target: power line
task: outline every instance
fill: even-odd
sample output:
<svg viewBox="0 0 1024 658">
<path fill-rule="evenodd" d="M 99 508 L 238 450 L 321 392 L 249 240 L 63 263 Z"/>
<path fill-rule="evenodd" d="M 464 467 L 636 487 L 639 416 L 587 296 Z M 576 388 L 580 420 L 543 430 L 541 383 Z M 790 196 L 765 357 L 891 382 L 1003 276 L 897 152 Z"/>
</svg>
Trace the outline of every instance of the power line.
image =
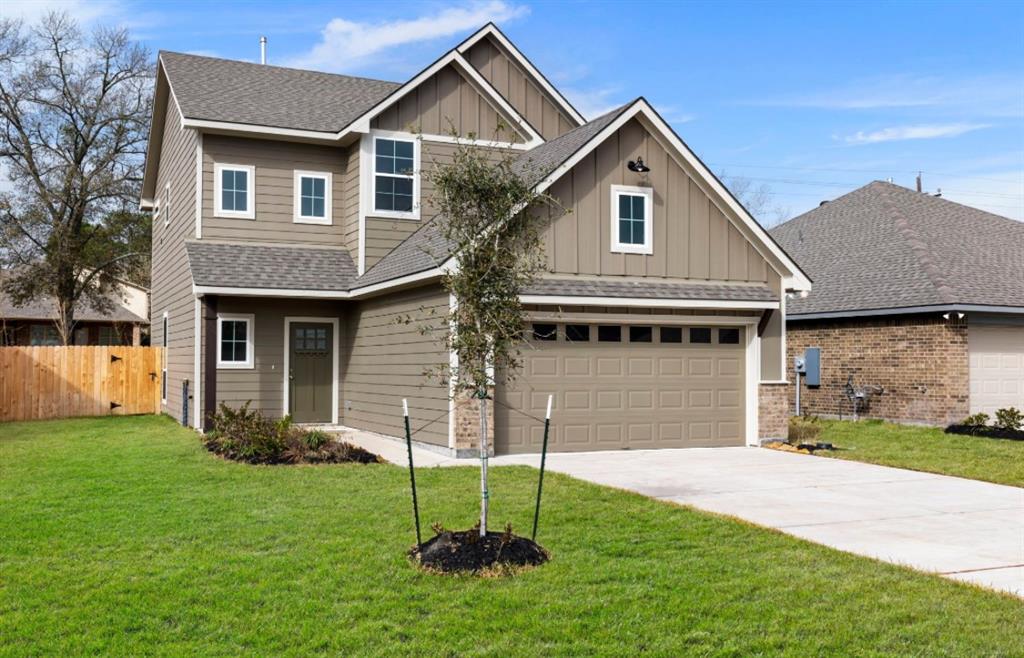
<svg viewBox="0 0 1024 658">
<path fill-rule="evenodd" d="M 914 175 L 918 173 L 955 178 L 959 178 L 992 182 L 1005 183 L 1007 180 L 988 177 L 920 170 L 882 169 L 829 168 L 819 167 L 800 167 L 773 165 L 730 163 L 709 163 L 709 165 L 717 167 L 738 167 L 760 169 L 767 169 L 814 172 L 835 172 L 881 174 L 907 174 Z"/>
</svg>

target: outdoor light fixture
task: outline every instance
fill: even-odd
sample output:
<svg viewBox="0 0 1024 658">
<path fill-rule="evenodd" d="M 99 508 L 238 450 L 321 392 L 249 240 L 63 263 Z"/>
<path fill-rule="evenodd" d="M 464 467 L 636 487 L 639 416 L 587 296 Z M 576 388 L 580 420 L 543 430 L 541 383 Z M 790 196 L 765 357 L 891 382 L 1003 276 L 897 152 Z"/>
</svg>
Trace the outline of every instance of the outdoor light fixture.
<svg viewBox="0 0 1024 658">
<path fill-rule="evenodd" d="M 629 161 L 627 167 L 629 170 L 638 173 L 646 173 L 650 171 L 649 167 L 645 165 L 641 157 L 638 156 L 635 161 Z"/>
<path fill-rule="evenodd" d="M 947 312 L 948 313 L 944 313 L 942 317 L 946 320 L 949 320 L 950 316 L 951 315 Z"/>
</svg>

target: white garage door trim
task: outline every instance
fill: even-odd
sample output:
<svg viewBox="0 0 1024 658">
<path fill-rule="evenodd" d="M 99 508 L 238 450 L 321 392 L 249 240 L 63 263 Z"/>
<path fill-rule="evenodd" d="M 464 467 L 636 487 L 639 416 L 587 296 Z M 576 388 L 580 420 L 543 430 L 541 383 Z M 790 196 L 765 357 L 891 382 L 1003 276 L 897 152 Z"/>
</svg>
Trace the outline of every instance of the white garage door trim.
<svg viewBox="0 0 1024 658">
<path fill-rule="evenodd" d="M 535 311 L 527 314 L 527 320 L 534 321 L 597 323 L 606 322 L 626 325 L 633 324 L 675 324 L 684 326 L 693 325 L 736 325 L 745 327 L 746 344 L 745 349 L 745 432 L 746 446 L 755 447 L 760 445 L 758 428 L 759 416 L 760 348 L 760 339 L 757 335 L 758 316 L 673 315 L 645 315 L 631 316 L 623 314 L 565 313 Z"/>
<path fill-rule="evenodd" d="M 1024 404 L 1024 334 L 1024 326 L 979 324 L 971 323 L 968 328 L 970 410 L 974 413 L 983 411 L 993 416 L 996 409 L 1011 406 L 1021 408 Z M 981 391 L 992 386 L 1002 389 L 998 391 Z M 1007 385 L 1018 387 L 1016 392 L 1006 390 Z"/>
</svg>

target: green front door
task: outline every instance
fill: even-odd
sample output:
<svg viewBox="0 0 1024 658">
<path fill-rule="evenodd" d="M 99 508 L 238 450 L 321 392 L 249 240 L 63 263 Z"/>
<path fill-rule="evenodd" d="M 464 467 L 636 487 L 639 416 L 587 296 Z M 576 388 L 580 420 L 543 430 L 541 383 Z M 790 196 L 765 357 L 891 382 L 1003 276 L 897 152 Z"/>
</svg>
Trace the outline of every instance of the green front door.
<svg viewBox="0 0 1024 658">
<path fill-rule="evenodd" d="M 328 423 L 332 421 L 335 402 L 332 397 L 333 385 L 333 326 L 327 323 L 302 322 L 290 324 L 289 391 L 289 412 L 295 422 L 310 423 Z"/>
</svg>

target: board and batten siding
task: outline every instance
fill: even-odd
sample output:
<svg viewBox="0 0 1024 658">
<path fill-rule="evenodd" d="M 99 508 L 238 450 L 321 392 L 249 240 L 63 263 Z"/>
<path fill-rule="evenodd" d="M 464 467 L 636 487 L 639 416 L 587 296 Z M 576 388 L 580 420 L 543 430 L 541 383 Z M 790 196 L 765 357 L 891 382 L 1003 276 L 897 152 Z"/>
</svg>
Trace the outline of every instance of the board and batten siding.
<svg viewBox="0 0 1024 658">
<path fill-rule="evenodd" d="M 345 302 L 270 298 L 219 297 L 218 302 L 218 313 L 252 314 L 254 323 L 253 344 L 254 367 L 250 369 L 217 369 L 217 401 L 236 408 L 247 402 L 251 403 L 250 408 L 259 410 L 270 417 L 278 418 L 285 414 L 283 403 L 285 368 L 284 317 L 339 318 L 339 351 L 344 351 L 345 314 L 352 305 Z M 345 362 L 343 353 L 338 360 L 339 366 Z"/>
<path fill-rule="evenodd" d="M 346 148 L 206 134 L 203 139 L 203 239 L 238 240 L 277 243 L 299 243 L 340 246 L 345 244 L 348 227 L 345 221 L 346 195 L 356 194 L 358 189 L 346 189 L 348 156 Z M 214 193 L 215 164 L 251 165 L 255 167 L 255 219 L 223 218 L 215 216 Z M 294 222 L 294 175 L 296 170 L 332 173 L 332 224 L 325 225 Z"/>
<path fill-rule="evenodd" d="M 435 378 L 425 372 L 449 365 L 449 355 L 443 343 L 442 333 L 449 302 L 448 294 L 438 286 L 430 285 L 362 301 L 347 317 L 348 328 L 344 335 L 346 347 L 343 351 L 343 384 L 342 389 L 344 425 L 392 436 L 403 436 L 402 400 L 407 397 L 413 430 L 441 417 L 414 436 L 415 440 L 448 447 L 448 389 Z M 407 317 L 411 319 L 407 324 L 402 320 Z"/>
<path fill-rule="evenodd" d="M 372 129 L 408 132 L 412 131 L 436 135 L 450 135 L 453 131 L 460 136 L 466 136 L 472 133 L 481 139 L 520 143 L 525 141 L 524 137 L 500 116 L 490 100 L 482 96 L 457 68 L 448 65 L 424 81 L 371 121 Z M 501 132 L 497 132 L 499 125 L 505 126 Z"/>
<path fill-rule="evenodd" d="M 475 44 L 466 54 L 469 61 L 495 88 L 546 140 L 551 140 L 570 130 L 576 126 L 572 118 L 567 116 L 558 106 L 530 77 L 517 63 L 512 60 L 496 42 L 488 36 Z"/>
<path fill-rule="evenodd" d="M 150 314 L 151 328 L 151 345 L 163 346 L 163 313 L 168 314 L 167 383 L 167 403 L 160 406 L 162 410 L 180 421 L 182 414 L 182 382 L 187 379 L 194 384 L 194 339 L 195 309 L 191 278 L 185 251 L 185 239 L 195 237 L 196 132 L 181 128 L 179 110 L 171 96 L 166 109 L 155 195 L 162 205 L 162 212 L 152 223 L 152 280 Z M 164 218 L 170 219 L 165 227 Z"/>
<path fill-rule="evenodd" d="M 698 176 L 673 158 L 639 121 L 633 119 L 612 135 L 556 182 L 549 191 L 569 212 L 549 224 L 544 236 L 548 270 L 552 273 L 652 277 L 702 281 L 766 282 L 769 265 L 698 181 Z M 653 251 L 651 255 L 614 253 L 611 248 L 611 185 L 626 185 L 653 188 Z M 627 170 L 627 162 L 641 156 L 652 170 L 644 176 Z"/>
</svg>

